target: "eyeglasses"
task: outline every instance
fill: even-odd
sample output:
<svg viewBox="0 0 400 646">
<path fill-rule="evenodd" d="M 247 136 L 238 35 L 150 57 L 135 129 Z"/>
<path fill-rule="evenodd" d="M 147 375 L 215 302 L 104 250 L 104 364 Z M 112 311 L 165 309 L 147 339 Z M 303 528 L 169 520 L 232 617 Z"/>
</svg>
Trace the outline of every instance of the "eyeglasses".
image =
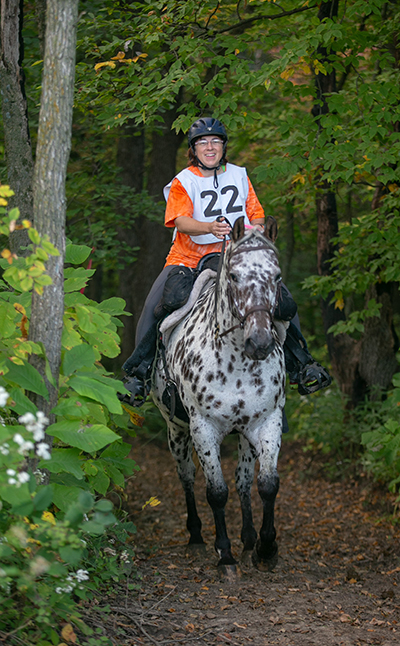
<svg viewBox="0 0 400 646">
<path fill-rule="evenodd" d="M 194 146 L 200 146 L 198 147 L 204 148 L 210 143 L 214 146 L 218 146 L 223 145 L 223 141 L 219 138 L 214 138 L 210 140 L 208 140 L 202 139 L 195 142 Z"/>
</svg>

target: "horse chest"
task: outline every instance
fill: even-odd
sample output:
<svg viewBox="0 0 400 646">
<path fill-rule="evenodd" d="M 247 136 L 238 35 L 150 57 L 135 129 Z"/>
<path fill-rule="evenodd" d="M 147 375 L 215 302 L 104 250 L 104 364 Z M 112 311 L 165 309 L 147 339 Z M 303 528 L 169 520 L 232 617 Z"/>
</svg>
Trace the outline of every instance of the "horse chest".
<svg viewBox="0 0 400 646">
<path fill-rule="evenodd" d="M 266 361 L 250 361 L 239 347 L 239 339 L 237 344 L 231 341 L 215 342 L 211 330 L 202 328 L 201 323 L 198 319 L 189 325 L 184 325 L 182 331 L 177 334 L 169 349 L 169 362 L 172 367 L 173 377 L 177 384 L 183 402 L 190 415 L 194 411 L 203 417 L 212 419 L 214 423 L 227 424 L 241 430 L 251 424 L 260 424 L 276 407 L 283 407 L 284 399 L 285 373 L 283 369 L 283 353 L 279 344 Z"/>
</svg>

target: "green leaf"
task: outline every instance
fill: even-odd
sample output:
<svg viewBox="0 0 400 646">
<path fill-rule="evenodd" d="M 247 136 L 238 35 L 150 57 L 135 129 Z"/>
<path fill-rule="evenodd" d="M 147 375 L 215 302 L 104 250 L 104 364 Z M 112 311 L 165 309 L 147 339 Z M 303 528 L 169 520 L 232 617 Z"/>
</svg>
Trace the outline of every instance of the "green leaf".
<svg viewBox="0 0 400 646">
<path fill-rule="evenodd" d="M 29 506 L 30 504 L 32 511 L 33 509 L 32 498 L 27 484 L 25 483 L 18 488 L 14 485 L 2 485 L 0 492 L 0 497 L 11 505 L 14 510 L 23 506 Z"/>
<path fill-rule="evenodd" d="M 99 493 L 106 496 L 110 483 L 110 479 L 103 470 L 99 470 L 97 474 L 89 477 L 89 481 L 92 488 Z"/>
<path fill-rule="evenodd" d="M 116 394 L 115 390 L 107 385 L 87 376 L 76 375 L 71 377 L 68 382 L 68 385 L 80 395 L 101 403 L 105 405 L 111 413 L 122 414 L 122 408 Z"/>
<path fill-rule="evenodd" d="M 61 511 L 66 512 L 72 504 L 77 502 L 79 495 L 82 490 L 78 487 L 69 487 L 64 485 L 56 484 L 52 484 L 53 490 L 53 502 Z"/>
<path fill-rule="evenodd" d="M 71 393 L 71 391 L 68 391 L 67 396 L 60 399 L 56 407 L 53 408 L 51 412 L 61 417 L 80 419 L 90 414 L 89 408 L 75 393 Z"/>
<path fill-rule="evenodd" d="M 61 366 L 61 373 L 68 376 L 77 371 L 83 367 L 90 367 L 96 362 L 96 354 L 90 345 L 83 343 L 76 346 L 65 352 Z"/>
<path fill-rule="evenodd" d="M 90 254 L 92 250 L 91 248 L 85 245 L 67 244 L 65 252 L 65 262 L 77 265 L 81 264 L 87 259 Z"/>
<path fill-rule="evenodd" d="M 74 566 L 78 565 L 82 557 L 83 552 L 83 548 L 81 549 L 75 549 L 69 545 L 62 547 L 60 547 L 59 552 L 61 559 L 70 566 Z"/>
<path fill-rule="evenodd" d="M 48 427 L 47 432 L 49 435 L 54 436 L 68 445 L 82 450 L 89 453 L 94 453 L 108 444 L 120 439 L 119 436 L 104 425 L 98 424 L 82 427 L 79 422 L 63 420 Z"/>
<path fill-rule="evenodd" d="M 17 314 L 15 308 L 9 303 L 1 300 L 0 305 L 0 337 L 7 338 L 11 337 L 14 333 L 16 329 L 15 319 Z"/>
<path fill-rule="evenodd" d="M 27 396 L 23 394 L 21 388 L 14 387 L 9 390 L 11 400 L 11 404 L 9 406 L 10 409 L 16 411 L 17 415 L 21 415 L 26 412 L 30 412 L 36 414 L 37 410 L 38 410 L 36 406 Z"/>
<path fill-rule="evenodd" d="M 124 311 L 126 305 L 125 301 L 121 298 L 113 297 L 106 300 L 100 302 L 97 306 L 101 311 L 106 312 L 115 316 L 123 315 L 132 315 L 128 312 Z"/>
<path fill-rule="evenodd" d="M 76 477 L 79 480 L 83 479 L 84 475 L 82 469 L 85 460 L 80 459 L 80 453 L 79 449 L 73 448 L 67 449 L 53 449 L 50 460 L 44 460 L 39 463 L 39 468 L 47 468 L 52 473 L 56 473 L 65 472 L 70 473 Z"/>
<path fill-rule="evenodd" d="M 39 486 L 36 494 L 33 500 L 35 510 L 39 511 L 43 511 L 47 509 L 51 504 L 53 500 L 53 488 L 50 484 L 46 486 Z"/>
<path fill-rule="evenodd" d="M 66 279 L 64 283 L 64 289 L 65 293 L 73 292 L 78 291 L 86 286 L 88 280 L 95 272 L 95 270 L 87 270 L 83 268 L 67 268 L 65 272 Z"/>
<path fill-rule="evenodd" d="M 8 369 L 7 376 L 8 380 L 31 392 L 33 392 L 42 396 L 48 401 L 49 398 L 47 389 L 41 376 L 37 370 L 29 363 L 24 363 L 24 365 L 18 365 L 9 360 L 6 363 Z"/>
</svg>

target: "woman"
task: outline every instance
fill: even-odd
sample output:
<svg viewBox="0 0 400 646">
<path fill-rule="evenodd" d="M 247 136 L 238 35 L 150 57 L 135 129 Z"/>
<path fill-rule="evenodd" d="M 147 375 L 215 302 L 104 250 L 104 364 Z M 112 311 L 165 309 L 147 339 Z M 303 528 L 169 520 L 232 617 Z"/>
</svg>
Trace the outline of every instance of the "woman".
<svg viewBox="0 0 400 646">
<path fill-rule="evenodd" d="M 188 133 L 188 148 L 189 166 L 178 174 L 163 190 L 167 202 L 164 225 L 175 229 L 173 242 L 163 270 L 156 280 L 146 300 L 136 331 L 136 349 L 131 357 L 124 364 L 123 369 L 134 378 L 125 385 L 133 393 L 130 400 L 133 405 L 140 405 L 145 395 L 144 381 L 151 365 L 154 354 L 154 332 L 156 321 L 154 310 L 162 296 L 167 277 L 174 266 L 196 268 L 199 262 L 205 255 L 221 251 L 223 238 L 229 235 L 231 228 L 238 217 L 244 216 L 246 225 L 264 229 L 264 212 L 244 168 L 228 163 L 226 157 L 228 137 L 224 125 L 216 118 L 202 118 L 193 123 Z M 313 360 L 307 349 L 307 345 L 300 332 L 300 325 L 296 314 L 295 325 L 291 324 L 294 347 L 284 348 L 291 381 L 299 385 L 300 392 L 306 388 L 310 392 L 330 384 L 331 379 L 324 369 Z M 291 313 L 285 320 L 291 319 L 296 313 L 297 307 L 284 286 L 282 291 L 290 304 Z M 301 375 L 303 368 L 307 374 Z"/>
</svg>

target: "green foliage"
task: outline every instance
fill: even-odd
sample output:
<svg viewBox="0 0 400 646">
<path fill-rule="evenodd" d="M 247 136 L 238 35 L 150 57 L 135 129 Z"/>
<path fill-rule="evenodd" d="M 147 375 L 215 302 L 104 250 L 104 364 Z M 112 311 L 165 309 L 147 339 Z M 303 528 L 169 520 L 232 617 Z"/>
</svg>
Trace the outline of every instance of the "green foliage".
<svg viewBox="0 0 400 646">
<path fill-rule="evenodd" d="M 382 410 L 384 414 L 379 425 L 372 426 L 362 434 L 361 441 L 365 448 L 364 465 L 367 471 L 373 474 L 376 479 L 389 483 L 389 487 L 391 491 L 399 490 L 400 480 L 400 375 L 395 375 L 393 379 L 393 389 L 382 403 Z"/>
<path fill-rule="evenodd" d="M 121 524 L 114 515 L 112 502 L 101 498 L 113 488 L 122 489 L 126 478 L 138 468 L 134 460 L 128 458 L 131 446 L 122 440 L 121 432 L 134 434 L 128 414 L 121 406 L 116 393 L 125 392 L 124 385 L 107 373 L 100 362 L 103 356 L 116 356 L 119 351 L 118 340 L 119 317 L 124 311 L 124 300 L 115 297 L 98 304 L 80 293 L 93 271 L 71 266 L 66 270 L 65 322 L 59 385 L 59 400 L 53 412 L 57 420 L 47 427 L 47 436 L 53 438 L 53 450 L 51 454 L 44 430 L 49 421 L 28 398 L 31 392 L 48 399 L 47 388 L 41 375 L 29 362 L 29 354 L 45 357 L 43 346 L 28 341 L 31 290 L 41 291 L 43 284 L 40 271 L 29 273 L 32 266 L 37 267 L 38 257 L 45 261 L 54 250 L 27 222 L 24 226 L 28 227 L 33 246 L 27 259 L 3 252 L 5 268 L 0 286 L 0 323 L 3 333 L 0 349 L 0 406 L 2 413 L 0 432 L 0 603 L 0 637 L 9 644 L 32 643 L 42 646 L 59 643 L 73 626 L 89 638 L 93 631 L 84 623 L 78 604 L 80 599 L 87 599 L 106 578 L 99 570 L 93 554 L 99 551 L 99 546 L 111 539 L 125 545 L 134 529 L 132 523 Z M 65 257 L 70 265 L 83 263 L 91 252 L 90 247 L 68 243 Z M 126 544 L 124 551 L 116 556 L 111 579 L 115 581 L 127 574 L 126 562 L 131 560 L 131 548 Z M 14 225 L 16 212 L 5 213 L 7 187 L 1 187 L 3 203 L 0 234 L 7 235 Z M 46 377 L 54 382 L 48 365 Z M 116 568 L 122 557 L 124 568 Z M 25 275 L 33 275 L 29 285 Z M 39 269 L 45 274 L 45 265 Z"/>
<path fill-rule="evenodd" d="M 400 218 L 398 206 L 398 190 L 383 197 L 380 210 L 353 219 L 350 223 L 342 225 L 336 241 L 337 249 L 332 265 L 332 275 L 319 277 L 313 276 L 304 281 L 304 286 L 312 290 L 314 295 L 320 295 L 325 298 L 332 293 L 331 302 L 343 310 L 347 298 L 353 299 L 355 294 L 364 295 L 371 286 L 377 283 L 399 282 L 400 278 L 399 262 L 400 242 L 399 234 Z M 369 316 L 379 316 L 380 305 L 372 298 L 364 303 L 364 307 L 356 310 L 349 315 L 346 321 L 341 321 L 330 328 L 329 332 L 350 334 L 364 331 L 363 321 Z"/>
<path fill-rule="evenodd" d="M 289 439 L 301 440 L 304 444 L 304 451 L 324 456 L 324 471 L 333 477 L 351 474 L 369 474 L 377 481 L 386 486 L 393 492 L 399 490 L 400 479 L 399 475 L 400 463 L 400 377 L 396 374 L 393 380 L 394 388 L 386 394 L 376 391 L 372 399 L 361 404 L 355 410 L 347 410 L 345 400 L 334 382 L 330 388 L 308 396 L 298 397 L 297 393 L 288 393 L 286 407 L 290 430 Z"/>
</svg>

